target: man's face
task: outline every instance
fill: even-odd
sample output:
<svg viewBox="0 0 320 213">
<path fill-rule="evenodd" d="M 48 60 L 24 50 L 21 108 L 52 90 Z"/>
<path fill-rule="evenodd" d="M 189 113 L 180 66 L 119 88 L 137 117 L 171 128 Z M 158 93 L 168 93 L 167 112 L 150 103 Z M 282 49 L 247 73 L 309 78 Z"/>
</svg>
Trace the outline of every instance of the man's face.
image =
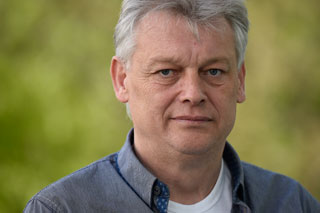
<svg viewBox="0 0 320 213">
<path fill-rule="evenodd" d="M 118 98 L 123 102 L 128 102 L 135 131 L 135 142 L 140 146 L 147 146 L 153 149 L 158 150 L 188 154 L 202 154 L 211 150 L 218 146 L 222 147 L 234 124 L 237 103 L 245 100 L 244 89 L 244 77 L 245 73 L 244 66 L 238 71 L 233 32 L 228 22 L 222 18 L 217 21 L 215 30 L 199 26 L 199 39 L 193 34 L 185 19 L 164 12 L 154 12 L 142 20 L 136 28 L 136 47 L 131 59 L 130 64 L 123 81 L 123 90 L 122 97 Z"/>
</svg>

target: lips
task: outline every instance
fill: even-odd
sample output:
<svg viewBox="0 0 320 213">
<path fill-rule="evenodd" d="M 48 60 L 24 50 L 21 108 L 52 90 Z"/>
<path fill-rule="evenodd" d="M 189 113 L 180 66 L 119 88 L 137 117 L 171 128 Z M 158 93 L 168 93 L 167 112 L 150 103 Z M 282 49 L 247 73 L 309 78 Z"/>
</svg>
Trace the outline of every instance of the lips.
<svg viewBox="0 0 320 213">
<path fill-rule="evenodd" d="M 193 122 L 191 121 L 198 122 L 208 122 L 213 120 L 209 117 L 203 116 L 194 116 L 184 115 L 182 116 L 176 116 L 172 118 L 173 120 L 188 121 Z"/>
</svg>

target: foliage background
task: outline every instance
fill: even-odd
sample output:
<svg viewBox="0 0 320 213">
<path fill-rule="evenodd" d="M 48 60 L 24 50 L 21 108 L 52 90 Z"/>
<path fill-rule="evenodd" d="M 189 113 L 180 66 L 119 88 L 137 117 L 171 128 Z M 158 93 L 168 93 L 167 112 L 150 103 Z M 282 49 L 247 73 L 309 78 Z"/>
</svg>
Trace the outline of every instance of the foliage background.
<svg viewBox="0 0 320 213">
<path fill-rule="evenodd" d="M 110 60 L 114 52 L 112 39 L 113 29 L 117 20 L 120 6 L 120 0 L 62 0 L 49 1 L 44 0 L 20 1 L 0 1 L 0 212 L 20 212 L 32 195 L 50 183 L 120 148 L 131 125 L 130 121 L 126 118 L 124 106 L 115 99 L 108 71 Z M 229 139 L 238 151 L 242 159 L 271 170 L 291 176 L 303 184 L 316 198 L 320 200 L 320 159 L 319 155 L 320 145 L 319 133 L 320 127 L 320 75 L 319 71 L 320 29 L 318 25 L 320 19 L 318 10 L 320 2 L 316 0 L 308 0 L 303 2 L 296 0 L 247 1 L 251 23 L 247 56 L 247 101 L 238 107 L 238 117 L 235 128 Z"/>
</svg>

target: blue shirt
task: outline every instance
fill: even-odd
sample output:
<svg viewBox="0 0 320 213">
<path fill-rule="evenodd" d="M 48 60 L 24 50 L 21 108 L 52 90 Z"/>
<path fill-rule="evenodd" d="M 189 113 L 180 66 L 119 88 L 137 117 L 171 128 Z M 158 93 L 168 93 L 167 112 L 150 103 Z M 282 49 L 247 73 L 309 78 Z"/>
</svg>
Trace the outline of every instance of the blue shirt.
<svg viewBox="0 0 320 213">
<path fill-rule="evenodd" d="M 28 203 L 23 212 L 75 212 L 79 213 L 84 212 L 135 212 L 139 213 L 150 212 L 167 212 L 168 203 L 170 196 L 170 192 L 167 186 L 160 181 L 143 166 L 136 156 L 132 147 L 134 130 L 130 130 L 126 142 L 122 148 L 118 153 L 112 154 L 81 169 L 67 176 L 48 186 L 35 195 Z M 232 212 L 288 212 L 292 213 L 299 212 L 309 212 L 320 213 L 320 203 L 315 199 L 297 182 L 289 178 L 279 174 L 274 173 L 240 161 L 239 157 L 229 143 L 226 143 L 223 155 L 223 157 L 231 173 L 232 179 L 232 202 L 233 200 Z"/>
</svg>

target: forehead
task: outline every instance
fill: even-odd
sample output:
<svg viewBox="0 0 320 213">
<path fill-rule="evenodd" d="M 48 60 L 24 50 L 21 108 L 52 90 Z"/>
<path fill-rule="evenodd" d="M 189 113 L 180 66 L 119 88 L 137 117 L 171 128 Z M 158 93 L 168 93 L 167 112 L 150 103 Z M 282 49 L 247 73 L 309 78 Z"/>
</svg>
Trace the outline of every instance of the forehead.
<svg viewBox="0 0 320 213">
<path fill-rule="evenodd" d="M 164 54 L 170 57 L 170 54 L 181 52 L 195 52 L 198 50 L 205 55 L 209 57 L 215 57 L 226 56 L 231 57 L 235 56 L 234 33 L 228 21 L 222 17 L 217 18 L 208 24 L 206 25 L 189 22 L 185 17 L 166 11 L 156 11 L 148 14 L 140 21 L 135 30 L 135 40 L 136 46 L 134 54 L 137 52 L 146 51 L 156 55 L 163 55 Z"/>
<path fill-rule="evenodd" d="M 192 33 L 195 27 L 210 29 L 222 29 L 224 28 L 226 23 L 227 23 L 226 19 L 222 16 L 221 15 L 217 15 L 217 16 L 207 20 L 193 19 L 183 15 L 173 10 L 158 10 L 156 11 L 152 11 L 148 13 L 141 18 L 137 24 L 137 29 L 141 29 L 142 25 L 145 28 L 149 27 L 153 27 L 156 25 L 160 27 L 165 27 L 169 24 L 172 25 L 189 24 L 193 24 L 194 28 L 192 27 L 190 27 L 190 31 L 191 29 Z M 165 23 L 165 25 L 161 24 Z"/>
</svg>

